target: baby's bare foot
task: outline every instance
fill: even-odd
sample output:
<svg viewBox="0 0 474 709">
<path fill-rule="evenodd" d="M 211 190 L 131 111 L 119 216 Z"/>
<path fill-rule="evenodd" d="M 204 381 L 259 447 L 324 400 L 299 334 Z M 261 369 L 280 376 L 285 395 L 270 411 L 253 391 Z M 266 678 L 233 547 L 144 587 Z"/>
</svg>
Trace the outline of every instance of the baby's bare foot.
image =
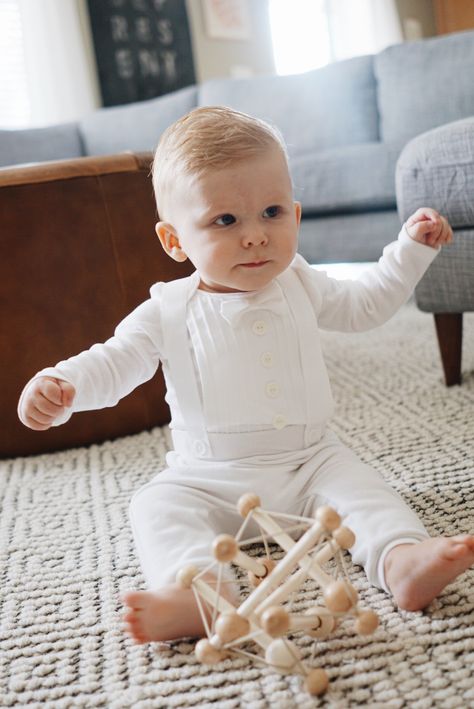
<svg viewBox="0 0 474 709">
<path fill-rule="evenodd" d="M 176 584 L 172 584 L 154 591 L 131 591 L 124 594 L 123 600 L 128 609 L 123 618 L 125 625 L 126 632 L 139 644 L 155 641 L 164 641 L 187 637 L 202 637 L 206 635 L 205 627 L 192 590 L 188 588 L 183 588 Z M 222 590 L 222 595 L 230 600 L 234 598 L 235 591 L 225 585 Z M 205 578 L 212 587 L 216 587 L 215 578 Z"/>
<path fill-rule="evenodd" d="M 123 600 L 128 609 L 124 617 L 127 632 L 136 642 L 141 644 L 152 641 L 165 641 L 187 636 L 198 637 L 205 635 L 205 629 L 191 590 L 179 588 L 176 584 L 153 592 L 145 591 L 133 591 L 125 594 Z"/>
<path fill-rule="evenodd" d="M 414 611 L 423 609 L 450 583 L 458 576 L 474 564 L 474 535 L 459 535 L 452 537 L 440 537 L 428 539 L 416 544 L 402 544 L 393 548 L 387 555 L 385 562 L 385 575 L 387 584 L 391 591 L 398 606 L 404 610 Z"/>
</svg>

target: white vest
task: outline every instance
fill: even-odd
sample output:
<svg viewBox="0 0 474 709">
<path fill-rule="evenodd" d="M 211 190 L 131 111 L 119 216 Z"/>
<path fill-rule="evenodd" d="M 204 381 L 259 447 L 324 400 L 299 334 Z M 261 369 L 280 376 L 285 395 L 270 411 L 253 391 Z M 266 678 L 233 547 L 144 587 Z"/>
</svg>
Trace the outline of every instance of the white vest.
<svg viewBox="0 0 474 709">
<path fill-rule="evenodd" d="M 333 410 L 333 401 L 328 377 L 322 354 L 317 321 L 313 307 L 298 275 L 290 267 L 276 279 L 296 324 L 299 343 L 300 361 L 293 366 L 302 366 L 305 397 L 305 425 L 288 425 L 281 419 L 274 422 L 273 428 L 247 433 L 210 433 L 207 428 L 195 369 L 190 349 L 186 314 L 189 300 L 199 286 L 198 274 L 164 284 L 162 292 L 162 332 L 167 361 L 162 364 L 168 389 L 173 389 L 184 424 L 184 430 L 171 426 L 175 450 L 187 459 L 217 459 L 221 460 L 273 453 L 291 452 L 305 448 L 317 442 L 323 434 L 325 425 Z"/>
</svg>

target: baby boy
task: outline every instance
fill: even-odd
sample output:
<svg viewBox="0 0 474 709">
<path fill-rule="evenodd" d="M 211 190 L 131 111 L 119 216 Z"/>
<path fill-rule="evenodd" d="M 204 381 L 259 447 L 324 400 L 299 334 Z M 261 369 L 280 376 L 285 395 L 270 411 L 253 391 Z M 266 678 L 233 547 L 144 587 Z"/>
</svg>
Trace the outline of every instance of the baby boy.
<svg viewBox="0 0 474 709">
<path fill-rule="evenodd" d="M 376 327 L 389 319 L 405 301 L 442 246 L 450 242 L 453 234 L 446 220 L 432 209 L 420 209 L 406 221 L 396 241 L 386 247 L 379 262 L 368 268 L 358 280 L 339 281 L 311 268 L 296 250 L 301 207 L 294 199 L 285 146 L 278 132 L 264 122 L 221 106 L 196 109 L 165 130 L 154 157 L 153 179 L 159 216 L 156 232 L 165 252 L 176 261 L 190 260 L 196 269 L 192 277 L 152 286 L 149 298 L 120 323 L 111 339 L 39 373 L 25 386 L 18 406 L 21 421 L 36 431 L 66 422 L 73 412 L 111 406 L 153 375 L 162 363 L 172 418 L 173 450 L 167 454 L 167 467 L 134 495 L 129 509 L 135 542 L 148 589 L 125 594 L 127 632 L 138 642 L 202 635 L 204 630 L 192 591 L 174 582 L 179 569 L 190 563 L 202 568 L 212 562 L 211 545 L 217 533 L 234 534 L 241 523 L 235 505 L 244 492 L 256 492 L 267 509 L 310 517 L 321 503 L 333 506 L 357 536 L 351 552 L 354 562 L 363 565 L 369 581 L 392 595 L 399 607 L 413 611 L 425 607 L 452 580 L 474 563 L 474 537 L 468 534 L 451 537 L 430 537 L 420 520 L 376 470 L 360 461 L 327 426 L 334 406 L 320 344 L 319 329 L 354 332 Z M 232 599 L 237 591 L 229 578 L 226 594 Z"/>
</svg>

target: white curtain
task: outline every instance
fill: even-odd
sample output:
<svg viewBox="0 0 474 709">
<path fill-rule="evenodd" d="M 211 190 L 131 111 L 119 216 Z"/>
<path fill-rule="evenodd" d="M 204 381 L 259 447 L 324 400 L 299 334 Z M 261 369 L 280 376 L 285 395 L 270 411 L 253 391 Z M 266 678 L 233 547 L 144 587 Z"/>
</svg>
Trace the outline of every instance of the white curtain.
<svg viewBox="0 0 474 709">
<path fill-rule="evenodd" d="M 326 4 L 333 61 L 357 55 L 377 53 L 388 46 L 403 41 L 403 33 L 395 0 L 326 0 Z"/>
<path fill-rule="evenodd" d="M 91 41 L 90 30 L 88 26 L 84 0 L 19 0 L 22 22 L 24 44 L 25 64 L 31 110 L 30 125 L 37 126 L 77 120 L 100 104 L 99 91 Z"/>
</svg>

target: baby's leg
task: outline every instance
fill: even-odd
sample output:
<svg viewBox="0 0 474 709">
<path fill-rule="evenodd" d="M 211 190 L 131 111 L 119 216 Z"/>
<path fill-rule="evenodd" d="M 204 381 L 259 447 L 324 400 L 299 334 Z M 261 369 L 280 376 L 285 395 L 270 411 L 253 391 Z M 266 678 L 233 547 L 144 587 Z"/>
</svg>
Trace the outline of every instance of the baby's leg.
<svg viewBox="0 0 474 709">
<path fill-rule="evenodd" d="M 236 511 L 210 494 L 181 485 L 156 480 L 138 491 L 133 497 L 130 508 L 131 524 L 140 561 L 149 591 L 129 591 L 123 598 L 128 610 L 124 617 L 128 632 L 137 642 L 162 641 L 188 636 L 204 636 L 204 627 L 192 589 L 180 588 L 175 579 L 179 570 L 190 563 L 202 569 L 212 563 L 212 542 L 218 533 L 235 531 L 241 521 Z M 235 604 L 238 598 L 238 591 L 234 580 L 229 572 L 222 581 L 221 592 L 224 597 Z M 205 579 L 216 588 L 217 584 L 215 573 L 209 572 Z"/>
<path fill-rule="evenodd" d="M 353 452 L 341 444 L 334 434 L 329 434 L 313 462 L 317 468 L 310 485 L 315 495 L 313 509 L 317 505 L 326 503 L 335 507 L 356 536 L 356 542 L 351 551 L 354 562 L 363 566 L 370 582 L 392 593 L 397 604 L 402 608 L 414 610 L 424 607 L 449 583 L 474 563 L 474 538 L 468 535 L 459 537 L 430 539 L 429 535 L 416 515 L 407 505 L 398 493 L 389 486 L 378 472 L 361 462 Z"/>
</svg>

